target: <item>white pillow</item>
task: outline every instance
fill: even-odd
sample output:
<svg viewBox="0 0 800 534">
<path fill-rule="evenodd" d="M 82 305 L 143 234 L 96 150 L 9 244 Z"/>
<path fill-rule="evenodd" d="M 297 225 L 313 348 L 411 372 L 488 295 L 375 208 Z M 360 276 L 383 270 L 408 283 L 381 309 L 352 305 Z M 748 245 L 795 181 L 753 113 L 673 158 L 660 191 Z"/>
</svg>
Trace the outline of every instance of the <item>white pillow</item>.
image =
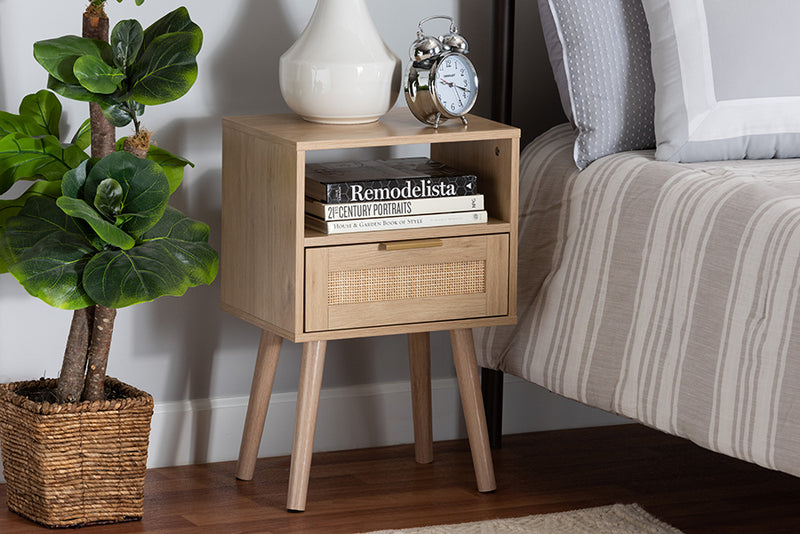
<svg viewBox="0 0 800 534">
<path fill-rule="evenodd" d="M 656 159 L 685 162 L 752 158 L 756 159 L 800 157 L 800 71 L 797 52 L 800 48 L 800 3 L 796 0 L 642 0 L 650 31 L 653 73 L 656 87 L 655 106 Z"/>
</svg>

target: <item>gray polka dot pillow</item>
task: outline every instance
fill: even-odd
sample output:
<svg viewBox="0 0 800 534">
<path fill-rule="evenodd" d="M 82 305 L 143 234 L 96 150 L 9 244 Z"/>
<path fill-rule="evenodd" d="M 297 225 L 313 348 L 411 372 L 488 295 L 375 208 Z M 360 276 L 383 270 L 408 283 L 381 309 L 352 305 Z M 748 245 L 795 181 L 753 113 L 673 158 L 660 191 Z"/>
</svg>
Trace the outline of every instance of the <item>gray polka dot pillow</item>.
<svg viewBox="0 0 800 534">
<path fill-rule="evenodd" d="M 576 165 L 582 169 L 596 159 L 606 155 L 629 150 L 647 149 L 655 147 L 654 121 L 654 82 L 651 68 L 649 31 L 641 0 L 538 0 L 541 20 L 550 60 L 565 113 L 577 130 L 574 154 Z"/>
</svg>

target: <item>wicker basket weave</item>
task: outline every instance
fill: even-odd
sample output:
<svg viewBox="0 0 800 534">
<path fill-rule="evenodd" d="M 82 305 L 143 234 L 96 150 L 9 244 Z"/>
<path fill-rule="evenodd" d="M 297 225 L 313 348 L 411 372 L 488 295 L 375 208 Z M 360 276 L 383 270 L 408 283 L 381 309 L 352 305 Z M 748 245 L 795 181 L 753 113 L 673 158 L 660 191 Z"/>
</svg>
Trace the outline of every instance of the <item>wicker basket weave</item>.
<svg viewBox="0 0 800 534">
<path fill-rule="evenodd" d="M 64 527 L 142 519 L 144 483 L 153 400 L 150 395 L 112 378 L 106 378 L 106 386 L 118 399 L 104 401 L 58 404 L 32 401 L 14 392 L 32 386 L 56 387 L 56 380 L 0 384 L 0 444 L 7 487 L 9 509 L 29 519 L 50 527 Z"/>
</svg>

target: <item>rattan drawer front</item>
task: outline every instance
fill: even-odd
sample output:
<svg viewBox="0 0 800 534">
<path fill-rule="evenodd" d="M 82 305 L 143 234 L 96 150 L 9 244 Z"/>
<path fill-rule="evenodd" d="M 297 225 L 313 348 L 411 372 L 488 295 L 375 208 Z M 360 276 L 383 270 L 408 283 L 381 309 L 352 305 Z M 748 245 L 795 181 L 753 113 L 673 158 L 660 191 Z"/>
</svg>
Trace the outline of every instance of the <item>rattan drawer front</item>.
<svg viewBox="0 0 800 534">
<path fill-rule="evenodd" d="M 307 332 L 363 327 L 505 315 L 508 309 L 508 234 L 442 239 L 440 246 L 420 248 L 389 247 L 377 243 L 361 245 L 316 248 L 306 249 L 306 270 L 305 323 Z"/>
</svg>

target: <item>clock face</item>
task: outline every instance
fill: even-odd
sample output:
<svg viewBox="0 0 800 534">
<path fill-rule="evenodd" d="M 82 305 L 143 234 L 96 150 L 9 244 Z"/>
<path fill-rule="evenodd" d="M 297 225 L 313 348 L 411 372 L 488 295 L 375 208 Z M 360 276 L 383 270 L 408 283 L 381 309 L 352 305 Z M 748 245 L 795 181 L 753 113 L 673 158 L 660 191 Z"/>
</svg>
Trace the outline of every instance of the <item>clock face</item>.
<svg viewBox="0 0 800 534">
<path fill-rule="evenodd" d="M 466 57 L 460 54 L 455 53 L 447 55 L 441 59 L 435 73 L 435 97 L 444 112 L 453 117 L 457 117 L 466 114 L 471 108 L 477 98 L 477 77 L 474 67 Z"/>
</svg>

